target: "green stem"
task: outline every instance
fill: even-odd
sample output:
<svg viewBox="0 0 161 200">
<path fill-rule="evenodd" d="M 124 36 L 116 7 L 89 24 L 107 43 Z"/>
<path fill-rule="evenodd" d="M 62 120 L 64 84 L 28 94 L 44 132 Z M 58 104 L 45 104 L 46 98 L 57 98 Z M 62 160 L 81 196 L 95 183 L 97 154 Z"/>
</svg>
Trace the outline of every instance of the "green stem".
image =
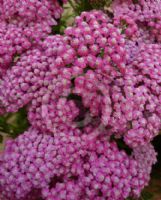
<svg viewBox="0 0 161 200">
<path fill-rule="evenodd" d="M 72 0 L 68 0 L 68 1 L 70 5 L 74 11 L 76 10 L 75 6 Z"/>
<path fill-rule="evenodd" d="M 109 0 L 106 4 L 107 7 L 109 7 L 112 2 L 112 0 Z"/>
</svg>

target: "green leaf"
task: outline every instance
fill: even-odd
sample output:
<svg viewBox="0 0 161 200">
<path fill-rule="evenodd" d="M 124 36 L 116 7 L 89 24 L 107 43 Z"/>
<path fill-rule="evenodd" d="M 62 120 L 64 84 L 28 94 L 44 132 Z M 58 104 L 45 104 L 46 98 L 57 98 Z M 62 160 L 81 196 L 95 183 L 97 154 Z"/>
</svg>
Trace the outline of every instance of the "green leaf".
<svg viewBox="0 0 161 200">
<path fill-rule="evenodd" d="M 3 137 L 4 136 L 0 135 L 0 143 L 4 142 L 3 141 Z"/>
<path fill-rule="evenodd" d="M 141 196 L 141 200 L 152 200 L 153 198 L 153 194 L 149 192 L 145 191 L 143 191 Z"/>
<path fill-rule="evenodd" d="M 26 110 L 27 109 L 23 108 L 21 109 L 16 113 L 10 113 L 6 115 L 2 116 L 0 116 L 0 131 L 3 132 L 3 133 L 8 135 L 13 138 L 17 137 L 18 135 L 22 133 L 28 128 L 29 124 L 27 119 L 27 115 Z"/>
</svg>

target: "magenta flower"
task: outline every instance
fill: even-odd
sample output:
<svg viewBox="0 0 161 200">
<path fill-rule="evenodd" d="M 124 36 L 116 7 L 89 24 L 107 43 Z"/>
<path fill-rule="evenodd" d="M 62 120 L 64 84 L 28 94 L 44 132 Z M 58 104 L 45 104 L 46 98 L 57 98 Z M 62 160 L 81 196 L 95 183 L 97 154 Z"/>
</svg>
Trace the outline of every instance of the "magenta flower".
<svg viewBox="0 0 161 200">
<path fill-rule="evenodd" d="M 6 0 L 1 3 L 1 8 L 0 19 L 1 19 L 0 30 L 0 76 L 5 75 L 6 71 L 19 56 L 24 52 L 29 49 L 36 46 L 46 37 L 50 34 L 52 30 L 52 26 L 57 25 L 57 19 L 59 19 L 63 10 L 61 6 L 57 0 L 52 1 L 50 0 L 46 0 L 42 2 L 37 0 L 29 0 L 25 1 L 17 0 L 14 1 L 10 0 Z"/>
<path fill-rule="evenodd" d="M 161 9 L 161 5 L 159 1 L 157 0 L 152 0 L 154 1 L 148 0 L 139 0 L 135 3 L 134 4 L 132 0 L 125 1 L 119 0 L 115 0 L 113 3 L 114 16 L 117 23 L 122 20 L 127 23 L 127 29 L 125 29 L 125 33 L 128 35 L 133 35 L 137 29 L 138 27 L 138 32 L 140 32 L 140 30 L 144 30 L 145 34 L 147 29 L 148 30 L 150 37 L 159 42 L 161 41 L 161 15 L 160 17 Z M 129 22 L 128 20 L 130 20 L 130 24 Z M 135 30 L 134 32 L 134 28 L 135 26 Z M 133 25 L 133 26 L 130 25 L 134 24 Z M 145 42 L 145 40 L 142 41 Z"/>
<path fill-rule="evenodd" d="M 63 35 L 50 35 L 52 28 L 57 22 L 62 12 L 61 4 L 67 1 L 46 0 L 42 1 L 35 0 L 19 1 L 6 0 L 0 2 L 0 17 L 1 21 L 0 34 L 0 114 L 11 112 L 16 112 L 21 108 L 26 107 L 31 128 L 15 139 L 7 141 L 5 150 L 0 156 L 0 199 L 7 200 L 33 200 L 40 198 L 47 200 L 101 200 L 105 199 L 112 200 L 123 200 L 129 197 L 139 198 L 142 190 L 149 183 L 152 167 L 156 162 L 156 152 L 150 143 L 159 132 L 161 128 L 161 61 L 160 57 L 161 49 L 160 40 L 161 20 L 160 15 L 161 7 L 158 1 L 145 0 L 139 0 L 134 4 L 132 0 L 127 1 L 117 0 L 113 2 L 112 6 L 114 13 L 114 18 L 109 17 L 102 11 L 94 10 L 87 12 L 82 12 L 80 16 L 76 17 L 73 26 L 66 28 Z M 129 151 L 121 150 L 120 141 L 124 143 Z"/>
<path fill-rule="evenodd" d="M 138 197 L 143 187 L 148 183 L 152 166 L 156 161 L 156 154 L 153 148 L 150 144 L 135 149 L 130 157 L 124 151 L 120 151 L 115 143 L 107 142 L 107 138 L 103 136 L 98 139 L 89 139 L 88 133 L 82 133 L 77 130 L 68 129 L 66 133 L 66 131 L 55 133 L 54 137 L 45 134 L 41 134 L 37 131 L 30 128 L 29 130 L 15 140 L 8 142 L 5 152 L 1 155 L 0 176 L 0 184 L 1 198 L 6 199 L 25 199 L 37 190 L 40 196 L 48 200 L 53 199 L 64 199 L 69 200 L 73 199 L 81 200 L 82 198 L 95 199 L 107 198 L 117 200 L 126 198 L 130 196 Z"/>
<path fill-rule="evenodd" d="M 23 54 L 15 66 L 12 67 L 3 78 L 0 88 L 2 106 L 9 112 L 16 112 L 20 108 L 26 105 L 29 107 L 28 118 L 33 127 L 42 131 L 54 133 L 57 129 L 62 130 L 68 127 L 74 128 L 78 125 L 76 122 L 83 108 L 89 109 L 90 117 L 95 118 L 96 116 L 108 131 L 108 136 L 114 135 L 117 137 L 122 137 L 129 146 L 134 147 L 145 144 L 153 139 L 158 133 L 161 127 L 160 118 L 160 70 L 161 65 L 159 56 L 160 50 L 160 45 L 154 44 L 142 44 L 135 46 L 135 40 L 131 43 L 127 42 L 116 27 L 109 23 L 109 19 L 102 12 L 96 11 L 90 12 L 83 12 L 81 16 L 77 17 L 74 27 L 70 27 L 65 30 L 65 36 L 56 35 L 47 37 L 38 48 L 30 50 Z M 73 94 L 80 98 L 78 103 L 76 99 L 70 98 Z"/>
</svg>

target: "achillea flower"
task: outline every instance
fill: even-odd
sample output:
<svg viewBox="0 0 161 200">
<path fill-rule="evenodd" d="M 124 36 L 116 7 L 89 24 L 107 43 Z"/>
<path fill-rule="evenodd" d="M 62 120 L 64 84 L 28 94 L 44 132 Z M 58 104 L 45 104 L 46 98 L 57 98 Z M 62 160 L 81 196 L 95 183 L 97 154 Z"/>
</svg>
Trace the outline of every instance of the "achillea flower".
<svg viewBox="0 0 161 200">
<path fill-rule="evenodd" d="M 61 123 L 70 124 L 79 113 L 78 109 L 76 108 L 75 103 L 71 100 L 68 101 L 67 99 L 70 94 L 72 89 L 72 85 L 71 81 L 72 77 L 72 70 L 65 67 L 70 64 L 75 57 L 75 52 L 73 48 L 67 43 L 65 38 L 61 36 L 57 35 L 47 37 L 43 43 L 41 48 L 37 49 L 30 50 L 23 54 L 20 59 L 12 69 L 8 70 L 6 76 L 4 76 L 0 87 L 1 93 L 1 100 L 7 112 L 16 112 L 20 108 L 31 103 L 29 107 L 29 119 L 35 128 L 51 131 L 55 128 L 64 125 Z M 6 90 L 2 89 L 7 86 Z"/>
<path fill-rule="evenodd" d="M 2 2 L 2 11 L 0 17 L 1 21 L 0 28 L 0 57 L 1 55 L 0 62 L 0 76 L 2 76 L 11 65 L 14 61 L 16 56 L 20 56 L 24 52 L 32 47 L 41 43 L 41 40 L 48 36 L 52 32 L 52 26 L 57 25 L 57 19 L 59 19 L 63 10 L 60 4 L 55 0 L 53 2 L 50 0 L 46 0 L 42 2 L 37 0 L 29 1 L 30 0 L 25 1 L 17 0 L 15 1 L 7 0 Z"/>
<path fill-rule="evenodd" d="M 37 0 L 31 0 L 33 1 L 27 0 L 24 2 L 23 2 L 20 0 L 13 0 L 15 1 L 9 0 L 5 0 L 7 1 L 3 1 L 2 6 L 3 10 L 1 14 L 1 18 L 6 19 L 18 18 L 16 19 L 22 18 L 21 20 L 32 22 L 30 21 L 36 21 L 45 20 L 51 23 L 54 19 L 59 19 L 62 12 L 62 8 L 57 0 L 46 0 L 42 2 Z M 66 0 L 63 0 L 63 2 L 66 2 Z"/>
<path fill-rule="evenodd" d="M 42 197 L 47 200 L 56 199 L 64 199 L 68 200 L 75 199 L 95 199 L 106 198 L 115 200 L 124 199 L 130 196 L 138 197 L 144 186 L 148 183 L 152 165 L 156 162 L 156 153 L 151 145 L 135 149 L 133 154 L 130 156 L 126 154 L 123 150 L 120 151 L 115 143 L 108 142 L 105 137 L 99 138 L 89 139 L 90 134 L 88 135 L 77 130 L 69 130 L 66 132 L 55 133 L 54 137 L 49 135 L 41 134 L 37 131 L 33 129 L 29 129 L 27 132 L 17 138 L 16 140 L 8 142 L 6 149 L 3 155 L 1 155 L 0 176 L 0 183 L 1 197 L 4 199 L 23 199 L 36 190 L 38 190 Z"/>
<path fill-rule="evenodd" d="M 89 113 L 92 118 L 99 117 L 101 122 L 108 131 L 109 136 L 112 134 L 116 136 L 123 137 L 127 144 L 133 147 L 149 142 L 157 135 L 161 125 L 160 120 L 160 81 L 159 77 L 161 63 L 159 58 L 160 46 L 156 44 L 143 44 L 140 42 L 138 46 L 135 40 L 130 43 L 125 41 L 117 28 L 108 22 L 108 18 L 100 11 L 93 11 L 89 12 L 83 12 L 81 16 L 76 18 L 76 24 L 72 27 L 66 29 L 65 36 L 56 35 L 47 37 L 42 43 L 39 48 L 27 51 L 12 68 L 3 79 L 0 88 L 2 106 L 9 112 L 15 112 L 25 105 L 29 105 L 29 120 L 34 128 L 44 131 L 53 132 L 60 127 L 63 129 L 67 126 L 73 128 L 77 126 L 76 119 L 81 111 L 81 108 L 89 109 Z M 76 100 L 68 97 L 75 95 L 82 98 L 78 100 L 81 107 L 77 106 Z"/>
<path fill-rule="evenodd" d="M 37 49 L 33 49 L 28 51 L 20 57 L 19 61 L 12 68 L 8 70 L 6 76 L 3 77 L 0 87 L 1 89 L 1 101 L 3 102 L 4 106 L 8 112 L 16 112 L 20 108 L 27 104 L 33 99 L 39 97 L 39 102 L 44 101 L 46 97 L 42 96 L 46 95 L 47 90 L 50 94 L 57 86 L 57 90 L 55 90 L 55 96 L 53 96 L 53 100 L 61 94 L 62 96 L 68 94 L 70 90 L 70 80 L 69 82 L 71 76 L 69 71 L 69 77 L 68 79 L 67 74 L 63 66 L 70 61 L 67 59 L 61 60 L 60 54 L 62 55 L 61 48 L 67 56 L 68 50 L 68 45 L 63 42 L 63 37 L 59 36 L 52 36 L 53 38 L 52 48 L 48 48 L 44 50 L 41 48 Z M 57 50 L 56 45 L 58 41 L 59 48 Z M 73 52 L 69 52 L 70 55 L 73 56 Z M 56 52 L 54 54 L 54 47 Z M 6 90 L 3 89 L 5 86 Z M 48 88 L 49 84 L 51 86 Z M 64 93 L 62 92 L 64 88 Z M 62 75 L 58 74 L 61 73 Z M 45 43 L 50 44 L 51 43 Z"/>
<path fill-rule="evenodd" d="M 121 20 L 121 18 L 129 18 L 133 24 L 139 28 L 143 28 L 150 31 L 148 32 L 151 34 L 152 34 L 158 42 L 161 42 L 161 14 L 160 16 L 161 10 L 161 5 L 159 1 L 157 0 L 152 0 L 154 1 L 149 0 L 145 1 L 146 0 L 138 0 L 138 1 L 134 3 L 132 0 L 128 1 L 117 0 L 113 2 L 114 17 L 117 22 Z M 133 32 L 131 28 L 129 27 L 128 26 L 129 31 L 133 34 Z"/>
<path fill-rule="evenodd" d="M 16 112 L 21 108 L 27 105 L 28 118 L 32 127 L 27 131 L 14 140 L 7 141 L 6 149 L 0 156 L 0 199 L 7 200 L 31 200 L 39 197 L 48 200 L 79 200 L 90 199 L 100 200 L 104 199 L 113 200 L 121 200 L 131 197 L 138 198 L 142 190 L 149 182 L 152 166 L 156 161 L 156 153 L 153 147 L 149 142 L 156 136 L 161 128 L 161 82 L 160 78 L 161 64 L 160 54 L 161 50 L 160 41 L 160 17 L 157 13 L 161 7 L 155 2 L 140 0 L 135 4 L 131 1 L 115 1 L 113 5 L 114 11 L 114 21 L 101 11 L 84 12 L 76 18 L 73 27 L 68 27 L 63 35 L 47 36 L 51 31 L 51 26 L 55 24 L 62 10 L 60 1 L 54 1 L 46 0 L 42 2 L 35 0 L 23 2 L 19 0 L 13 1 L 7 0 L 0 3 L 1 22 L 0 35 L 0 72 L 3 76 L 0 85 L 0 113 L 9 112 Z M 116 138 L 122 139 L 130 147 L 132 153 L 128 154 L 125 150 L 120 150 L 119 142 Z M 112 143 L 112 138 L 117 141 Z M 9 66 L 13 67 L 6 71 Z"/>
<path fill-rule="evenodd" d="M 113 67 L 117 69 L 123 73 L 127 70 L 125 69 L 126 59 L 126 53 L 124 36 L 120 34 L 120 29 L 119 29 L 110 23 L 109 19 L 103 12 L 94 10 L 90 12 L 83 12 L 80 16 L 76 17 L 75 21 L 75 25 L 72 27 L 68 27 L 65 31 L 65 35 L 71 38 L 70 41 L 71 46 L 77 51 L 77 55 L 80 57 L 76 60 L 74 64 L 78 67 L 85 69 L 91 68 L 93 69 L 98 68 L 101 70 L 104 68 Z"/>
</svg>

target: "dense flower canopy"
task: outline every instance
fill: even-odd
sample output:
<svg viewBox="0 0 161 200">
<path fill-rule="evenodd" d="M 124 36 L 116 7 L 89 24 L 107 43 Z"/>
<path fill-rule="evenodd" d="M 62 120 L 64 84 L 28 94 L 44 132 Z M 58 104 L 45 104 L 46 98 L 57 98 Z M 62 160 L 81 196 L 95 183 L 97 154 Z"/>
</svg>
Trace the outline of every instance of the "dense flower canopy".
<svg viewBox="0 0 161 200">
<path fill-rule="evenodd" d="M 18 112 L 20 108 L 26 107 L 28 117 L 31 127 L 17 138 L 7 142 L 5 151 L 0 155 L 0 199 L 7 200 L 35 200 L 40 197 L 46 200 L 124 200 L 128 197 L 139 197 L 143 188 L 149 183 L 152 166 L 156 161 L 156 153 L 151 143 L 154 137 L 159 134 L 161 127 L 161 40 L 161 13 L 161 5 L 156 0 L 139 0 L 135 2 L 131 0 L 116 0 L 112 3 L 113 17 L 102 11 L 96 10 L 81 13 L 81 15 L 76 17 L 72 26 L 66 28 L 63 35 L 56 34 L 51 36 L 52 26 L 56 24 L 62 12 L 62 4 L 67 1 L 48 0 L 42 1 L 35 0 L 19 1 L 6 0 L 0 2 L 0 16 L 1 20 L 0 35 L 0 72 L 0 113 L 10 113 Z M 127 147 L 130 153 L 120 148 L 119 144 L 120 140 Z"/>
<path fill-rule="evenodd" d="M 0 77 L 5 73 L 7 68 L 11 65 L 14 60 L 15 56 L 19 56 L 25 51 L 30 49 L 34 46 L 41 42 L 41 40 L 51 33 L 52 29 L 52 26 L 56 25 L 57 21 L 60 17 L 63 10 L 61 6 L 57 0 L 44 0 L 46 1 L 30 0 L 25 1 L 19 0 L 14 1 L 12 0 L 5 0 L 1 2 L 0 21 L 1 19 L 0 28 Z"/>
<path fill-rule="evenodd" d="M 13 141 L 8 141 L 5 151 L 0 161 L 1 166 L 0 171 L 0 185 L 4 186 L 0 188 L 1 194 L 1 198 L 16 199 L 26 199 L 28 195 L 31 195 L 35 190 L 39 190 L 40 194 L 42 193 L 42 197 L 47 200 L 56 199 L 80 200 L 85 198 L 90 199 L 101 199 L 105 198 L 119 200 L 131 196 L 139 196 L 142 189 L 148 183 L 152 165 L 156 162 L 156 153 L 151 145 L 136 148 L 130 157 L 122 150 L 120 151 L 115 142 L 109 143 L 107 140 L 106 136 L 90 139 L 89 138 L 87 133 L 82 133 L 78 130 L 68 129 L 68 132 L 63 132 L 55 133 L 54 137 L 45 134 L 41 134 L 36 130 L 29 129 L 29 130 L 15 140 Z"/>
<path fill-rule="evenodd" d="M 135 31 L 141 33 L 142 31 L 145 32 L 148 30 L 148 34 L 150 34 L 150 38 L 154 37 L 154 40 L 156 40 L 161 43 L 161 6 L 160 1 L 156 0 L 127 0 L 129 1 L 123 0 L 115 0 L 113 3 L 114 16 L 116 21 L 122 21 L 123 23 L 127 23 L 127 27 L 126 31 L 127 35 L 135 35 Z M 145 41 L 146 40 L 142 41 L 145 42 Z"/>
<path fill-rule="evenodd" d="M 66 28 L 64 36 L 57 35 L 53 36 L 49 36 L 43 41 L 41 46 L 28 51 L 20 57 L 16 65 L 11 68 L 4 77 L 0 86 L 1 100 L 5 108 L 9 112 L 15 112 L 20 108 L 28 104 L 29 106 L 29 119 L 32 125 L 40 130 L 52 132 L 60 126 L 67 126 L 76 127 L 75 119 L 79 114 L 81 108 L 74 99 L 69 99 L 71 94 L 78 95 L 82 99 L 81 104 L 89 110 L 91 117 L 100 117 L 100 121 L 105 127 L 109 129 L 108 134 L 123 137 L 126 143 L 132 147 L 139 145 L 143 145 L 153 139 L 158 133 L 161 126 L 160 121 L 160 105 L 161 101 L 160 96 L 161 89 L 160 84 L 160 72 L 161 64 L 160 55 L 161 46 L 158 44 L 141 44 L 134 53 L 130 56 L 130 52 L 135 50 L 130 48 L 123 35 L 121 35 L 120 30 L 110 23 L 108 17 L 100 11 L 92 11 L 90 12 L 84 12 L 81 16 L 76 18 L 74 26 Z"/>
</svg>

